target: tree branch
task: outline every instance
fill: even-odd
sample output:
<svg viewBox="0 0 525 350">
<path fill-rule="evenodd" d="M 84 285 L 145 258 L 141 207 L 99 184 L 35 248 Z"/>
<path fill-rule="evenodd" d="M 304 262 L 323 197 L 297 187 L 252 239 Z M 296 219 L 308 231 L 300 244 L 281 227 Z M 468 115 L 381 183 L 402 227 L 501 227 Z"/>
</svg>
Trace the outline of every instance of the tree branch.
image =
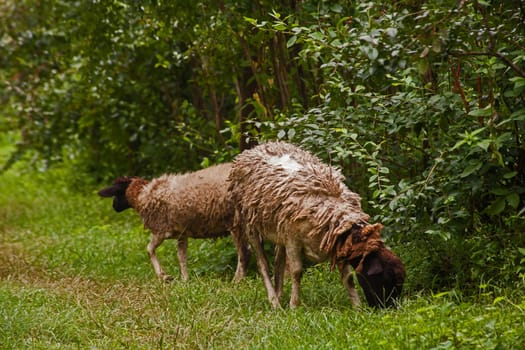
<svg viewBox="0 0 525 350">
<path fill-rule="evenodd" d="M 506 56 L 499 52 L 473 52 L 453 51 L 449 51 L 449 54 L 456 57 L 461 56 L 487 56 L 496 57 L 503 61 L 506 65 L 510 67 L 517 73 L 522 77 L 525 78 L 525 71 L 523 70 L 518 66 L 510 59 Z"/>
<path fill-rule="evenodd" d="M 513 62 L 508 57 L 504 55 L 499 52 L 495 52 L 494 55 L 495 56 L 499 58 L 509 66 L 512 68 L 519 74 L 523 77 L 525 78 L 525 71 L 524 71 Z"/>
</svg>

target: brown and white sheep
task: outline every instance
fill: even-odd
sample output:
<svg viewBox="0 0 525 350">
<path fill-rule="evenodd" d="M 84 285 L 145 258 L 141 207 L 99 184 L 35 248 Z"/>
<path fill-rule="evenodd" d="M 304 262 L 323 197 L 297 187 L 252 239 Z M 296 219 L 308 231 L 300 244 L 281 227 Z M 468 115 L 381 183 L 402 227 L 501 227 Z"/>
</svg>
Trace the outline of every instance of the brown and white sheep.
<svg viewBox="0 0 525 350">
<path fill-rule="evenodd" d="M 161 279 L 167 281 L 172 277 L 166 274 L 160 264 L 155 252 L 157 247 L 166 239 L 178 239 L 178 257 L 183 282 L 188 279 L 187 264 L 187 254 L 188 238 L 215 238 L 229 235 L 233 217 L 233 206 L 227 195 L 227 179 L 232 163 L 225 163 L 194 172 L 182 174 L 165 174 L 150 181 L 137 177 L 123 177 L 116 179 L 112 185 L 99 191 L 98 194 L 103 197 L 113 197 L 113 207 L 115 211 L 120 212 L 128 208 L 133 208 L 141 217 L 145 227 L 151 231 L 151 240 L 146 247 L 156 274 Z M 238 253 L 238 263 L 234 279 L 239 280 L 245 276 L 247 264 L 249 259 L 247 242 L 239 240 L 237 236 L 233 235 L 233 239 Z"/>
<path fill-rule="evenodd" d="M 387 249 L 380 238 L 381 224 L 368 224 L 369 216 L 361 210 L 360 196 L 350 191 L 344 184 L 340 171 L 323 163 L 315 156 L 293 145 L 281 142 L 270 142 L 245 151 L 236 157 L 229 177 L 232 200 L 235 206 L 234 230 L 244 234 L 256 255 L 258 267 L 268 294 L 269 301 L 274 307 L 278 307 L 283 285 L 283 278 L 286 260 L 292 280 L 290 308 L 300 305 L 300 281 L 303 269 L 303 255 L 316 263 L 331 259 L 332 265 L 338 267 L 344 285 L 354 306 L 360 305 L 350 266 L 354 268 L 369 304 L 373 306 L 391 306 L 400 294 L 405 275 L 404 268 L 399 258 Z M 263 240 L 276 243 L 275 266 L 275 288 L 271 281 L 268 264 L 262 245 Z"/>
</svg>

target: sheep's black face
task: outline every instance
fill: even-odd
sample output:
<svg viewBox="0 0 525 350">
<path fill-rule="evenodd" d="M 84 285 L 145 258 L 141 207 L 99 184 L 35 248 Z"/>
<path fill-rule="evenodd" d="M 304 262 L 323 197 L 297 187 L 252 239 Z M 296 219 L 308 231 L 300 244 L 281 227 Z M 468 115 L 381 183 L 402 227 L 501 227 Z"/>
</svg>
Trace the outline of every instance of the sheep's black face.
<svg viewBox="0 0 525 350">
<path fill-rule="evenodd" d="M 119 196 L 115 196 L 113 200 L 113 207 L 116 212 L 120 212 L 126 209 L 131 208 L 131 206 L 124 195 L 117 195 Z"/>
<path fill-rule="evenodd" d="M 369 306 L 374 307 L 389 307 L 396 306 L 397 301 L 400 296 L 405 278 L 405 269 L 400 259 L 386 248 L 379 251 L 374 252 L 366 256 L 362 264 L 362 268 L 357 273 L 358 280 L 363 290 Z"/>
<path fill-rule="evenodd" d="M 102 197 L 114 197 L 113 202 L 113 207 L 115 211 L 120 212 L 131 207 L 126 197 L 126 190 L 131 182 L 131 178 L 124 177 L 116 180 L 114 184 L 99 191 L 98 194 Z"/>
</svg>

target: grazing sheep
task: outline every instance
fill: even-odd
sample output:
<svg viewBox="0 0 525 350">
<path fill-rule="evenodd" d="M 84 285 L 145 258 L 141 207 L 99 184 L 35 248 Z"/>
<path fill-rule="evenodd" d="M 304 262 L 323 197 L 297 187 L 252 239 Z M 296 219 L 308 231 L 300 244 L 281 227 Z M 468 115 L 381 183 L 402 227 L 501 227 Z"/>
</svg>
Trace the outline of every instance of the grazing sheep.
<svg viewBox="0 0 525 350">
<path fill-rule="evenodd" d="M 320 262 L 331 259 L 333 267 L 337 265 L 344 285 L 354 306 L 361 305 L 349 266 L 354 268 L 369 304 L 373 306 L 391 306 L 400 294 L 405 275 L 404 267 L 399 259 L 386 248 L 380 237 L 381 224 L 368 225 L 369 216 L 361 210 L 360 196 L 352 192 L 344 185 L 341 173 L 336 169 L 321 162 L 318 158 L 295 146 L 280 142 L 271 142 L 245 151 L 236 157 L 229 177 L 230 183 L 229 189 L 235 208 L 233 230 L 243 233 L 255 252 L 258 266 L 271 304 L 278 308 L 283 284 L 283 277 L 286 261 L 292 278 L 290 308 L 300 305 L 300 281 L 303 268 L 302 255 L 315 262 Z M 275 289 L 270 279 L 268 263 L 262 247 L 262 240 L 270 241 L 276 244 L 275 263 Z"/>
<path fill-rule="evenodd" d="M 166 281 L 171 280 L 171 276 L 167 275 L 162 268 L 155 253 L 156 248 L 166 239 L 178 239 L 178 256 L 182 278 L 185 282 L 189 278 L 186 265 L 188 238 L 214 238 L 228 235 L 233 217 L 233 207 L 227 196 L 227 179 L 232 163 L 226 163 L 194 172 L 182 174 L 166 174 L 150 181 L 137 177 L 123 177 L 116 179 L 113 185 L 100 190 L 98 194 L 103 197 L 113 197 L 113 207 L 117 213 L 129 208 L 135 209 L 142 219 L 145 227 L 151 231 L 151 239 L 147 247 L 148 253 L 157 276 L 161 279 Z M 238 252 L 238 263 L 235 277 L 236 281 L 244 277 L 249 257 L 247 247 L 237 236 L 232 236 Z"/>
</svg>

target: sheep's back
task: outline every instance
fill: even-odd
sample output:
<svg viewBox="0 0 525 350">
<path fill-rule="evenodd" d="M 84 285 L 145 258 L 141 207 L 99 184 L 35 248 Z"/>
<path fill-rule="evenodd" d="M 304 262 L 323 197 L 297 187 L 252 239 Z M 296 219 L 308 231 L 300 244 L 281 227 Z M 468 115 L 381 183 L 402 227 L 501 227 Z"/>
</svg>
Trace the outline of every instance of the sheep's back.
<svg viewBox="0 0 525 350">
<path fill-rule="evenodd" d="M 144 189 L 139 198 L 142 205 L 140 211 L 146 228 L 156 232 L 184 234 L 196 238 L 206 238 L 222 236 L 226 235 L 231 224 L 233 209 L 230 202 L 227 198 L 227 179 L 231 164 L 227 163 L 190 173 L 180 174 L 166 174 L 150 182 Z"/>
</svg>

